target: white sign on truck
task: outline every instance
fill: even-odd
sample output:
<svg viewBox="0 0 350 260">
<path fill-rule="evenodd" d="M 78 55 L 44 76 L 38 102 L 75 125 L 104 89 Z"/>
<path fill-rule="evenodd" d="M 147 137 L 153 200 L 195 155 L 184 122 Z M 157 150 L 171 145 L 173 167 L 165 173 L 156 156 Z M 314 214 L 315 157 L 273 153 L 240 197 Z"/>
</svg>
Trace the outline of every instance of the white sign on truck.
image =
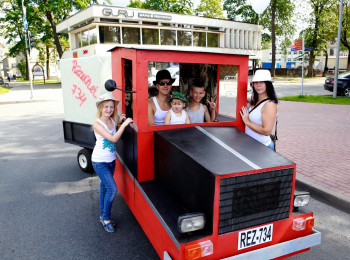
<svg viewBox="0 0 350 260">
<path fill-rule="evenodd" d="M 89 56 L 91 57 L 64 59 L 61 60 L 61 69 L 63 77 L 62 78 L 62 86 L 64 105 L 64 113 L 66 121 L 88 124 L 92 125 L 96 114 L 96 99 L 102 94 L 106 92 L 104 86 L 105 80 L 111 78 L 111 60 L 110 56 Z"/>
</svg>

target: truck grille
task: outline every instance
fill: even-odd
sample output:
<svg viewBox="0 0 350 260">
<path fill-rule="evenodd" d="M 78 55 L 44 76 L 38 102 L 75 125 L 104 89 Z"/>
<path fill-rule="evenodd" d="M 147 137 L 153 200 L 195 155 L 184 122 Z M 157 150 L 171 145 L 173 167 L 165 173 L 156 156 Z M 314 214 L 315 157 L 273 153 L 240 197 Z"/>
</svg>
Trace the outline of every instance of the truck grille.
<svg viewBox="0 0 350 260">
<path fill-rule="evenodd" d="M 220 184 L 220 196 L 219 219 L 219 235 L 275 221 L 288 218 L 290 205 L 293 174 L 293 168 L 281 169 L 278 170 L 221 179 Z"/>
</svg>

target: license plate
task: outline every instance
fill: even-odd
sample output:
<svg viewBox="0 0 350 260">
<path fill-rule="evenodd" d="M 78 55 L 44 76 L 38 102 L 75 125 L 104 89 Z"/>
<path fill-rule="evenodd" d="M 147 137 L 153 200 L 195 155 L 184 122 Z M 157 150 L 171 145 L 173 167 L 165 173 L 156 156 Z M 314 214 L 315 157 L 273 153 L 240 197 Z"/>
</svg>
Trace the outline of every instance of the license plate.
<svg viewBox="0 0 350 260">
<path fill-rule="evenodd" d="M 261 244 L 272 241 L 273 229 L 273 224 L 268 224 L 270 225 L 266 225 L 251 229 L 239 232 L 238 243 L 238 250 L 244 249 L 253 246 Z"/>
</svg>

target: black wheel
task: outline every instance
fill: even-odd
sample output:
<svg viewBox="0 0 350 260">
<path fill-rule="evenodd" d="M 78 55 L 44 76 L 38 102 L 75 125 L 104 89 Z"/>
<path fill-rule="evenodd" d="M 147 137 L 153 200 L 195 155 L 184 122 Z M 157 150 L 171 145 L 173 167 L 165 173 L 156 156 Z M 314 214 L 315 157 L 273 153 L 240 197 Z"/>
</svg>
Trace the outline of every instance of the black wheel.
<svg viewBox="0 0 350 260">
<path fill-rule="evenodd" d="M 86 173 L 92 173 L 93 171 L 92 163 L 91 159 L 92 151 L 84 148 L 79 151 L 77 157 L 78 164 L 81 170 Z"/>
<path fill-rule="evenodd" d="M 344 96 L 349 97 L 350 97 L 350 87 L 347 87 L 345 88 L 343 94 L 344 92 Z"/>
</svg>

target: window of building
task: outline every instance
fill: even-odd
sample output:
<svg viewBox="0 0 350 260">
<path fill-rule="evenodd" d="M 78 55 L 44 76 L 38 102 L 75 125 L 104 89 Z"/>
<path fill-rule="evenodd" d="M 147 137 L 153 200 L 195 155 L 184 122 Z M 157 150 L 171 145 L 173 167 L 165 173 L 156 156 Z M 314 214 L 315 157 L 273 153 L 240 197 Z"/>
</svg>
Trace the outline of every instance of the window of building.
<svg viewBox="0 0 350 260">
<path fill-rule="evenodd" d="M 95 28 L 91 29 L 89 31 L 89 42 L 90 46 L 92 44 L 96 44 L 97 42 L 97 29 Z"/>
<path fill-rule="evenodd" d="M 191 46 L 192 44 L 192 32 L 188 31 L 177 31 L 178 43 L 179 46 Z"/>
<path fill-rule="evenodd" d="M 140 44 L 140 28 L 130 27 L 122 27 L 123 44 Z"/>
<path fill-rule="evenodd" d="M 115 23 L 119 23 L 119 19 L 104 18 L 100 18 L 100 21 L 103 22 Z"/>
<path fill-rule="evenodd" d="M 176 45 L 176 31 L 174 30 L 165 30 L 161 29 L 160 31 L 161 41 L 161 45 Z"/>
<path fill-rule="evenodd" d="M 334 49 L 330 49 L 330 56 L 334 56 Z"/>
<path fill-rule="evenodd" d="M 207 33 L 207 47 L 219 47 L 219 34 L 215 33 Z"/>
<path fill-rule="evenodd" d="M 100 39 L 100 43 L 115 43 L 120 44 L 120 27 L 104 26 L 100 26 L 99 29 Z"/>
<path fill-rule="evenodd" d="M 142 21 L 142 24 L 147 25 L 151 25 L 158 26 L 158 22 L 154 22 Z"/>
<path fill-rule="evenodd" d="M 182 24 L 178 24 L 178 27 L 181 28 L 185 28 L 190 29 L 191 27 L 191 25 Z"/>
<path fill-rule="evenodd" d="M 143 28 L 142 31 L 142 40 L 143 44 L 150 45 L 159 45 L 159 30 L 157 29 Z"/>
<path fill-rule="evenodd" d="M 218 31 L 221 29 L 217 27 L 208 27 L 208 30 L 214 31 Z"/>
<path fill-rule="evenodd" d="M 89 45 L 89 43 L 88 30 L 85 30 L 81 32 L 81 47 L 83 47 Z"/>
<path fill-rule="evenodd" d="M 175 27 L 177 26 L 175 24 L 167 23 L 163 23 L 160 25 L 164 26 Z"/>
<path fill-rule="evenodd" d="M 206 45 L 206 33 L 204 32 L 193 32 L 193 44 L 194 46 L 205 47 Z"/>
<path fill-rule="evenodd" d="M 123 20 L 120 22 L 124 23 L 137 24 L 139 23 L 139 21 L 131 20 Z"/>
</svg>

